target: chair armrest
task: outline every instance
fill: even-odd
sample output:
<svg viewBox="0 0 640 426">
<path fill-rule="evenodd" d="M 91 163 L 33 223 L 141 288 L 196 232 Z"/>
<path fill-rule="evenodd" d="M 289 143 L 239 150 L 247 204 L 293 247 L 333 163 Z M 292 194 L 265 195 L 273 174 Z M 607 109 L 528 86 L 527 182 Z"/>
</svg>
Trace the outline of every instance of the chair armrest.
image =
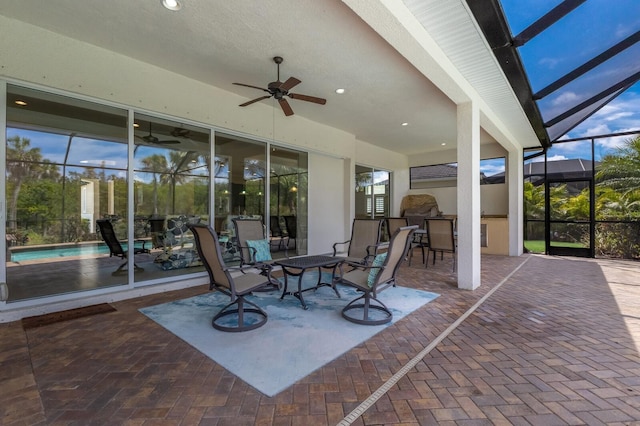
<svg viewBox="0 0 640 426">
<path fill-rule="evenodd" d="M 375 257 L 380 249 L 388 249 L 390 243 L 386 242 L 382 242 L 384 243 L 379 243 L 375 245 L 370 245 L 366 247 L 367 255 L 365 258 L 365 262 L 369 264 L 369 260 L 371 257 Z"/>
<path fill-rule="evenodd" d="M 341 242 L 337 242 L 333 244 L 333 256 L 336 256 L 337 252 L 337 246 L 340 245 L 344 245 L 351 242 L 349 241 L 351 240 L 346 240 L 348 241 Z"/>
<path fill-rule="evenodd" d="M 348 261 L 344 261 L 339 264 L 340 276 L 341 279 L 344 273 L 343 270 L 343 266 L 346 265 L 352 267 L 352 269 L 350 270 L 357 269 L 365 270 L 378 269 L 383 269 L 386 267 L 383 265 L 375 266 L 371 265 L 367 265 L 355 262 Z"/>
<path fill-rule="evenodd" d="M 233 266 L 229 267 L 225 266 L 223 269 L 224 271 L 235 272 L 240 272 L 244 274 L 245 272 L 246 271 L 251 270 L 255 270 L 255 266 L 251 265 L 247 266 Z"/>
<path fill-rule="evenodd" d="M 147 242 L 147 240 L 139 239 L 134 240 L 134 246 L 135 244 L 136 243 L 142 243 L 141 251 L 144 252 L 148 253 L 149 251 L 150 250 L 146 248 L 145 245 Z M 135 251 L 135 246 L 134 248 L 134 253 Z"/>
</svg>

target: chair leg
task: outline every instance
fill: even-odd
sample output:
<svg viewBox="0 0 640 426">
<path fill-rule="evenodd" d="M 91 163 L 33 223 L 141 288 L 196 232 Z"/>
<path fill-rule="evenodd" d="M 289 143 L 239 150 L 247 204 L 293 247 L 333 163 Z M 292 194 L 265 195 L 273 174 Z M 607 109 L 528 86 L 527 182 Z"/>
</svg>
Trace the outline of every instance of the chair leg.
<svg viewBox="0 0 640 426">
<path fill-rule="evenodd" d="M 113 272 L 112 271 L 112 275 L 118 275 L 122 273 L 126 273 L 127 270 L 122 268 L 124 268 L 128 265 L 128 261 L 125 257 L 125 261 Z M 140 267 L 135 263 L 134 264 L 134 272 L 144 272 L 144 268 Z"/>
<path fill-rule="evenodd" d="M 239 332 L 252 330 L 263 326 L 267 321 L 267 314 L 257 305 L 247 300 L 245 300 L 243 296 L 240 296 L 220 310 L 212 319 L 212 327 L 218 330 L 228 332 Z M 237 316 L 237 320 L 232 322 L 237 325 L 225 325 L 219 322 L 220 319 L 232 315 Z M 245 313 L 249 313 L 256 314 L 257 318 L 254 322 L 245 325 Z M 246 309 L 245 304 L 252 306 Z M 235 305 L 235 308 L 231 308 Z"/>
<path fill-rule="evenodd" d="M 342 309 L 342 316 L 347 320 L 354 323 L 364 325 L 379 325 L 389 323 L 392 319 L 392 312 L 379 300 L 377 298 L 371 297 L 371 293 L 367 291 L 365 294 L 353 300 Z M 369 317 L 369 311 L 381 312 L 384 316 L 379 319 L 374 319 Z M 362 316 L 352 316 L 347 313 L 354 310 L 362 311 Z M 360 302 L 361 298 L 364 301 Z"/>
</svg>

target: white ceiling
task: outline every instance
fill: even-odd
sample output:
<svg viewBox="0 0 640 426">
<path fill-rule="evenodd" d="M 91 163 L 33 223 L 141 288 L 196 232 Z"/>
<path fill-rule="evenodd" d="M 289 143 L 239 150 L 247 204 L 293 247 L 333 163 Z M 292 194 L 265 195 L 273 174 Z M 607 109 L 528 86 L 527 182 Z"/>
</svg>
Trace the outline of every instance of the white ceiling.
<svg viewBox="0 0 640 426">
<path fill-rule="evenodd" d="M 164 9 L 158 0 L 19 0 L 0 0 L 0 14 L 117 52 L 238 94 L 249 100 L 264 95 L 261 91 L 231 84 L 237 82 L 264 87 L 276 78 L 276 66 L 271 58 L 282 55 L 281 82 L 293 75 L 302 81 L 292 92 L 327 98 L 325 106 L 289 99 L 295 114 L 354 134 L 358 139 L 406 154 L 442 149 L 441 142 L 456 146 L 456 105 L 340 0 L 182 0 L 184 7 L 177 13 Z M 494 141 L 488 133 L 482 132 L 482 142 Z M 344 95 L 335 94 L 335 88 L 346 88 Z"/>
</svg>

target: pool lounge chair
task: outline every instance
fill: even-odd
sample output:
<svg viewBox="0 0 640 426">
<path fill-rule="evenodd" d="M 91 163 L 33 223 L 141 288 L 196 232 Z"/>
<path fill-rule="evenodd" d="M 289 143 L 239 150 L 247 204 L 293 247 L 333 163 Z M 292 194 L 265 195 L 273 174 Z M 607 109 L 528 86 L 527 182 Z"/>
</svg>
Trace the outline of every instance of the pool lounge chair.
<svg viewBox="0 0 640 426">
<path fill-rule="evenodd" d="M 98 219 L 96 222 L 103 239 L 109 248 L 110 252 L 110 257 L 115 256 L 122 258 L 124 261 L 112 274 L 116 274 L 123 272 L 123 268 L 127 265 L 128 261 L 127 255 L 129 250 L 124 250 L 120 242 L 116 236 L 111 221 L 107 219 Z M 142 240 L 137 240 L 134 242 L 142 242 L 142 247 L 134 247 L 134 255 L 136 254 L 149 253 L 150 252 L 145 246 L 146 241 Z M 135 272 L 141 272 L 145 270 L 134 263 Z"/>
</svg>

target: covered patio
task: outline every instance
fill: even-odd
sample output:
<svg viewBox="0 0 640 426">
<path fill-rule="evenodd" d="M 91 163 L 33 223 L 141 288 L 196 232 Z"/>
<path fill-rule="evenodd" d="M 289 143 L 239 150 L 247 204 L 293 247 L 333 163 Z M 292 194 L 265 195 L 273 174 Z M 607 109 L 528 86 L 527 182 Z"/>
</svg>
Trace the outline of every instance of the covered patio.
<svg viewBox="0 0 640 426">
<path fill-rule="evenodd" d="M 112 303 L 116 311 L 24 329 L 21 322 L 0 325 L 2 373 L 1 412 L 4 424 L 211 424 L 224 425 L 283 424 L 292 425 L 361 424 L 632 424 L 640 419 L 640 394 L 638 346 L 640 342 L 640 311 L 637 302 L 640 292 L 640 267 L 637 262 L 525 255 L 521 257 L 483 256 L 482 286 L 474 292 L 457 291 L 448 261 L 436 263 L 427 276 L 422 266 L 402 267 L 399 284 L 441 293 L 440 297 L 272 398 L 266 397 L 139 312 L 139 308 L 208 291 L 204 286 Z"/>
<path fill-rule="evenodd" d="M 398 285 L 439 294 L 437 298 L 270 398 L 141 313 L 138 309 L 209 292 L 208 278 L 200 266 L 160 272 L 154 256 L 146 254 L 146 274 L 135 274 L 131 255 L 127 274 L 112 281 L 112 258 L 13 263 L 9 242 L 0 240 L 0 377 L 0 416 L 5 424 L 277 424 L 288 425 L 363 424 L 628 424 L 640 421 L 640 265 L 636 262 L 606 259 L 582 259 L 523 254 L 523 162 L 547 152 L 553 140 L 638 82 L 637 55 L 623 79 L 591 98 L 589 105 L 572 96 L 570 109 L 542 118 L 518 56 L 519 45 L 585 2 L 566 0 L 514 39 L 497 0 L 260 1 L 184 0 L 164 9 L 160 0 L 143 2 L 0 0 L 0 59 L 0 94 L 0 158 L 8 174 L 0 185 L 5 220 L 0 222 L 0 235 L 16 235 L 19 188 L 29 195 L 22 207 L 28 220 L 43 213 L 38 201 L 70 193 L 64 212 L 90 207 L 76 227 L 91 230 L 96 217 L 117 213 L 123 242 L 137 239 L 136 218 L 190 214 L 228 238 L 227 225 L 238 216 L 296 221 L 295 255 L 327 254 L 334 242 L 348 239 L 353 217 L 400 216 L 403 196 L 434 195 L 441 214 L 457 218 L 457 268 L 448 255 L 426 269 L 416 248 L 413 264 L 400 267 Z M 414 187 L 412 168 L 454 164 L 457 172 L 446 187 Z M 507 255 L 486 254 L 482 247 L 482 224 L 499 218 Z M 638 31 L 602 47 L 598 59 L 637 52 Z M 481 161 L 501 158 L 503 178 L 497 185 L 481 185 Z M 40 184 L 56 174 L 53 190 L 25 191 L 22 172 L 34 164 L 31 180 Z M 553 105 L 565 76 L 538 96 Z M 357 174 L 382 171 L 386 178 L 361 186 Z M 18 301 L 6 297 L 9 279 L 21 293 Z M 33 137 L 33 151 L 17 149 Z M 47 155 L 25 159 L 23 152 L 43 154 Z M 281 91 L 287 81 L 293 97 Z M 310 95 L 327 101 L 309 103 Z"/>
</svg>

